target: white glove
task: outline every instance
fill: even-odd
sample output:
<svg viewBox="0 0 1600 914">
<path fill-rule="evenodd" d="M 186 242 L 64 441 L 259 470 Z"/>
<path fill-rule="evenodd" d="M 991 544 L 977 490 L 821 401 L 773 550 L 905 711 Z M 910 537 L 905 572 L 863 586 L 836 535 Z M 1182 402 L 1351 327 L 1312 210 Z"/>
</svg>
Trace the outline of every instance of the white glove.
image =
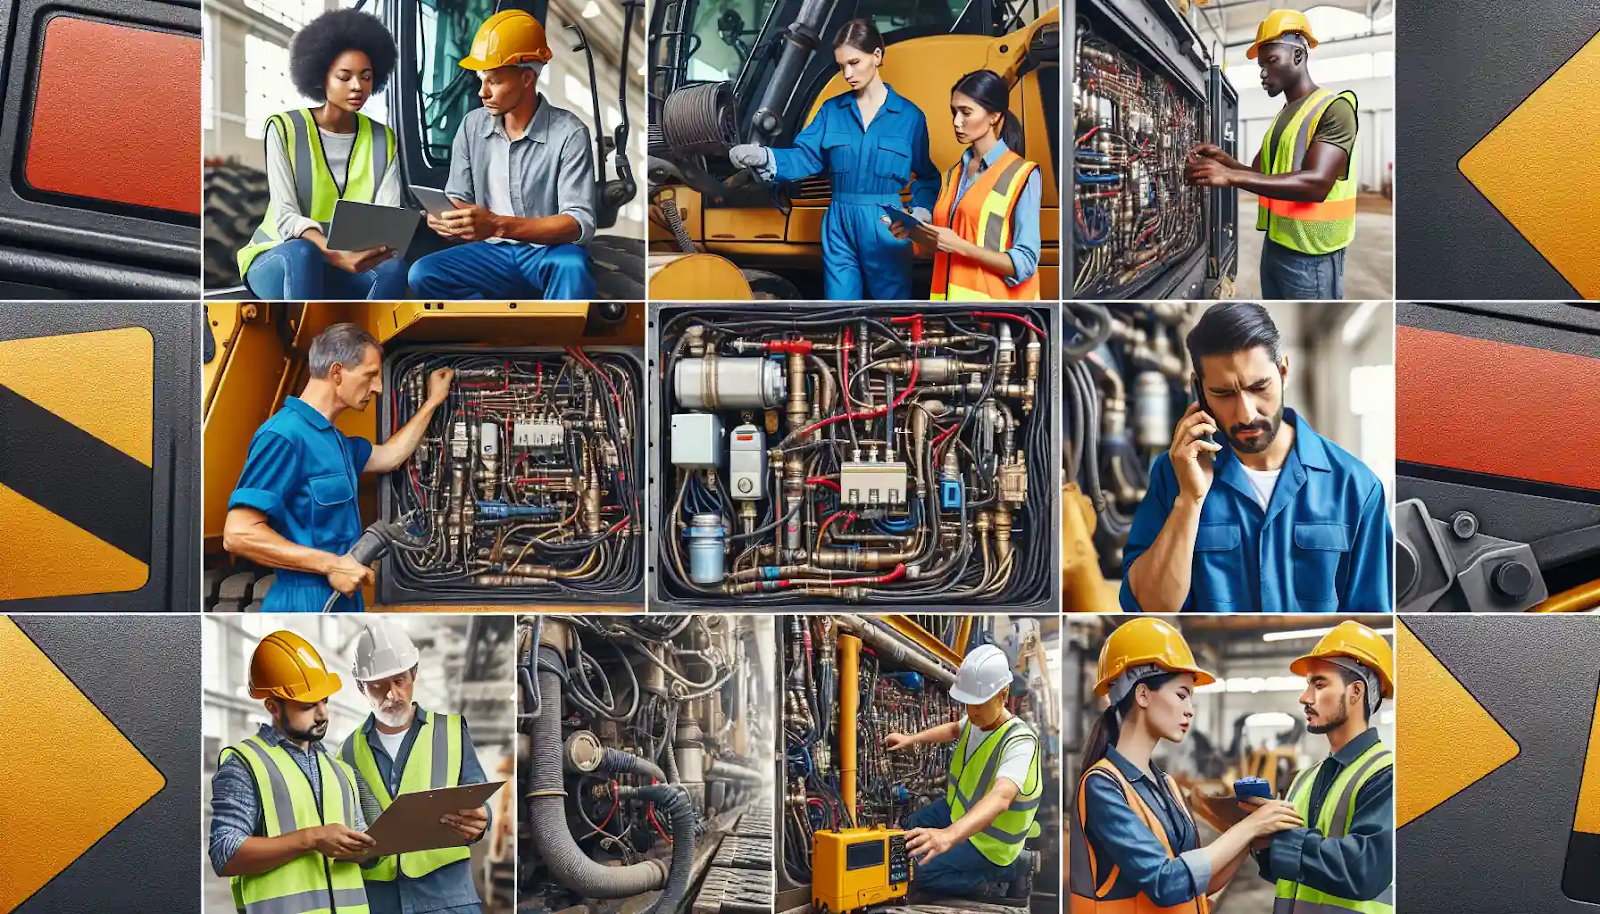
<svg viewBox="0 0 1600 914">
<path fill-rule="evenodd" d="M 932 216 L 930 211 L 923 207 L 918 206 L 911 209 L 910 214 L 914 218 L 919 222 L 925 225 L 930 224 L 932 220 Z"/>
<path fill-rule="evenodd" d="M 734 165 L 739 167 L 764 168 L 770 163 L 771 157 L 769 150 L 756 144 L 740 144 L 729 148 L 729 159 Z"/>
</svg>

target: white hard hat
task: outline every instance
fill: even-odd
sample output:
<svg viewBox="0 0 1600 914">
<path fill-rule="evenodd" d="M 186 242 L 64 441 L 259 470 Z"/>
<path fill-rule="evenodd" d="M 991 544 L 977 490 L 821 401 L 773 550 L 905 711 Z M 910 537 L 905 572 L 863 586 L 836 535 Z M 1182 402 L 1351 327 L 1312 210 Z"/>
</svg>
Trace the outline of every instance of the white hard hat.
<svg viewBox="0 0 1600 914">
<path fill-rule="evenodd" d="M 405 632 L 397 626 L 384 619 L 378 619 L 366 624 L 357 637 L 352 672 L 355 679 L 364 682 L 381 680 L 410 670 L 418 664 L 419 652 Z"/>
<path fill-rule="evenodd" d="M 982 704 L 1012 684 L 1012 670 L 1005 654 L 997 645 L 983 644 L 968 652 L 964 658 L 958 671 L 955 683 L 949 688 L 949 694 L 952 699 L 967 705 Z"/>
</svg>

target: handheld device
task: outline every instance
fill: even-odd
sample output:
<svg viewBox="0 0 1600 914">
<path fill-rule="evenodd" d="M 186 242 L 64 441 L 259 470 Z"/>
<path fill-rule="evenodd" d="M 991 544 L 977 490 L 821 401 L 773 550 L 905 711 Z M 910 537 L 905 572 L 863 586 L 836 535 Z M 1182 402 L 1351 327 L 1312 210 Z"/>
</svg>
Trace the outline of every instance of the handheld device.
<svg viewBox="0 0 1600 914">
<path fill-rule="evenodd" d="M 398 258 L 405 255 L 421 216 L 413 210 L 399 207 L 383 206 L 342 199 L 335 203 L 333 215 L 327 230 L 327 248 L 338 251 L 361 251 L 380 246 L 389 247 Z"/>
<path fill-rule="evenodd" d="M 454 211 L 458 208 L 444 192 L 434 188 L 417 185 L 409 185 L 410 192 L 429 214 L 437 217 L 446 212 Z"/>
<path fill-rule="evenodd" d="M 816 831 L 813 836 L 813 908 L 821 914 L 842 914 L 906 896 L 911 876 L 911 859 L 906 849 L 904 831 L 879 826 Z"/>
<path fill-rule="evenodd" d="M 1234 786 L 1235 797 L 1241 800 L 1252 797 L 1264 799 L 1273 799 L 1273 792 L 1270 782 L 1263 778 L 1257 777 L 1244 777 L 1235 781 Z"/>
<path fill-rule="evenodd" d="M 1200 384 L 1197 378 L 1191 377 L 1191 393 L 1194 399 L 1200 406 L 1201 410 L 1206 411 L 1209 415 L 1209 410 Z M 1216 443 L 1214 434 L 1209 433 L 1203 436 L 1203 439 L 1214 444 Z"/>
</svg>

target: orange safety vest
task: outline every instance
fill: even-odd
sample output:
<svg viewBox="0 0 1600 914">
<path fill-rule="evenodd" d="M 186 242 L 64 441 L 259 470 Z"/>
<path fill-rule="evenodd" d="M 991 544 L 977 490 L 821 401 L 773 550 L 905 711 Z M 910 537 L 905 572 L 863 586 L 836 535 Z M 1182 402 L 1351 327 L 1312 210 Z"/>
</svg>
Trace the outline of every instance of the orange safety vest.
<svg viewBox="0 0 1600 914">
<path fill-rule="evenodd" d="M 990 251 L 1001 252 L 1008 250 L 1012 239 L 1011 220 L 1015 205 L 1037 165 L 1008 150 L 970 185 L 957 208 L 954 204 L 963 163 L 957 162 L 947 173 L 933 216 L 933 224 L 952 229 L 963 238 Z M 1040 299 L 1038 272 L 1014 286 L 1007 284 L 1003 277 L 966 258 L 939 252 L 935 255 L 931 299 L 967 301 L 998 300 L 1036 301 Z"/>
<path fill-rule="evenodd" d="M 1070 914 L 1211 914 L 1210 899 L 1203 893 L 1195 898 L 1176 905 L 1164 907 L 1157 905 L 1143 892 L 1131 898 L 1108 900 L 1103 898 L 1112 888 L 1120 874 L 1120 868 L 1114 864 L 1104 881 L 1097 884 L 1095 854 L 1086 837 L 1086 786 L 1088 778 L 1097 771 L 1116 781 L 1130 806 L 1162 844 L 1169 857 L 1175 857 L 1164 827 L 1127 778 L 1107 759 L 1102 759 L 1083 773 L 1078 790 L 1077 815 L 1071 823 L 1069 869 L 1071 896 Z M 1167 783 L 1183 814 L 1192 819 L 1184 805 L 1176 782 L 1167 774 Z"/>
</svg>

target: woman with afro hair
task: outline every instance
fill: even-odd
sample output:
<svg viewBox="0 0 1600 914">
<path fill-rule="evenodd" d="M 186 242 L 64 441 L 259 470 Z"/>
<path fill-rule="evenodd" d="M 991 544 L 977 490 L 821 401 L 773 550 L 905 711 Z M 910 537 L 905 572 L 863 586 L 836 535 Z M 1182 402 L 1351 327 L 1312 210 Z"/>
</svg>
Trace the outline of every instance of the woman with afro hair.
<svg viewBox="0 0 1600 914">
<path fill-rule="evenodd" d="M 400 207 L 402 200 L 394 132 L 359 112 L 375 93 L 382 91 L 398 60 L 393 38 L 377 17 L 348 8 L 321 14 L 297 32 L 290 44 L 290 76 L 298 92 L 319 105 L 272 115 L 266 123 L 266 155 L 270 199 L 264 219 L 247 246 L 238 252 L 240 274 L 255 295 L 265 300 L 393 300 L 405 297 L 406 265 L 386 246 L 359 251 L 328 250 L 325 232 L 338 199 Z"/>
</svg>

